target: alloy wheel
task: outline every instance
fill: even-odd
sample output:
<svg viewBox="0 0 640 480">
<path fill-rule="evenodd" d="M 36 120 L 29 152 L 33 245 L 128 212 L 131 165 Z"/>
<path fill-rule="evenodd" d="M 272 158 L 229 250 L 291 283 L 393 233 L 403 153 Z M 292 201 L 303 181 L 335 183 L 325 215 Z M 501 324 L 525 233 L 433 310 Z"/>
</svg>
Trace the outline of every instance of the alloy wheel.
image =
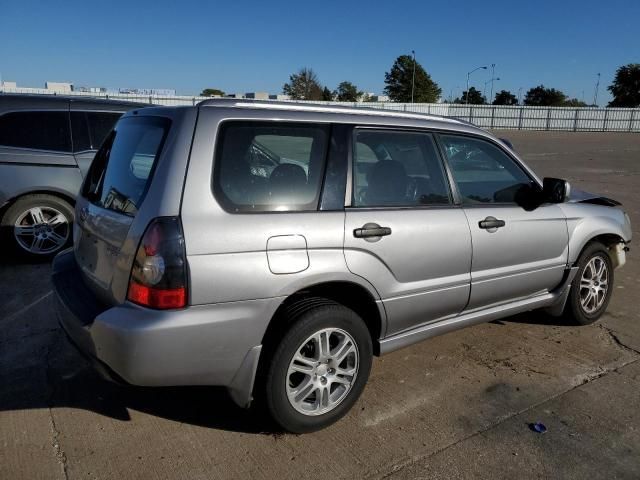
<svg viewBox="0 0 640 480">
<path fill-rule="evenodd" d="M 14 224 L 14 237 L 20 247 L 30 253 L 38 255 L 44 255 L 55 252 L 66 244 L 69 238 L 70 232 L 70 228 L 69 221 L 65 215 L 57 209 L 49 206 L 35 206 L 25 211 L 19 215 Z"/>
<path fill-rule="evenodd" d="M 356 342 L 352 336 L 344 330 L 336 328 L 327 328 L 317 332 L 310 336 L 299 346 L 290 362 L 286 377 L 286 389 L 287 397 L 292 407 L 297 411 L 305 415 L 315 416 L 324 414 L 334 409 L 345 399 L 352 387 L 357 377 L 359 364 L 359 354 Z"/>
<path fill-rule="evenodd" d="M 592 314 L 601 308 L 604 303 L 607 296 L 609 285 L 609 273 L 606 261 L 600 256 L 595 256 L 589 260 L 585 267 L 580 282 L 580 301 L 581 307 L 585 313 Z"/>
</svg>

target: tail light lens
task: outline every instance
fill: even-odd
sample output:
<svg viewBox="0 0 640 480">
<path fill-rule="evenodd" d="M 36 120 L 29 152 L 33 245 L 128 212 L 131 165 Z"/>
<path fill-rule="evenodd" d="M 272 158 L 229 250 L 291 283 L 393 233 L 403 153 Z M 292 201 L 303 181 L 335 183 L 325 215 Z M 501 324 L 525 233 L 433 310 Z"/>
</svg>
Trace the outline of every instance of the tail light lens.
<svg viewBox="0 0 640 480">
<path fill-rule="evenodd" d="M 183 233 L 179 219 L 174 217 L 161 217 L 153 220 L 147 228 L 140 243 L 132 268 L 127 295 L 128 300 L 143 306 L 158 309 L 173 309 L 186 307 L 187 301 L 186 258 Z"/>
</svg>

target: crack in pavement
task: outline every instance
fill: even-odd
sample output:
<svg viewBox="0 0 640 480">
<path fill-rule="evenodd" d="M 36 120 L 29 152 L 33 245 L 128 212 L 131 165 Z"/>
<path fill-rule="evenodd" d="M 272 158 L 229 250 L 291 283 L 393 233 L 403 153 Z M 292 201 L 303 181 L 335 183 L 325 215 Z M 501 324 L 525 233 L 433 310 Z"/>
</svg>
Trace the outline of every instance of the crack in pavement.
<svg viewBox="0 0 640 480">
<path fill-rule="evenodd" d="M 621 349 L 626 351 L 631 352 L 637 355 L 640 355 L 640 351 L 634 348 L 627 345 L 621 341 L 617 335 L 611 328 L 604 325 L 599 325 L 600 328 L 606 332 L 611 339 L 615 345 L 619 346 Z"/>
<path fill-rule="evenodd" d="M 59 438 L 60 432 L 57 426 L 53 413 L 53 402 L 56 392 L 55 384 L 51 376 L 51 360 L 50 358 L 52 346 L 48 344 L 45 357 L 46 365 L 46 379 L 50 392 L 48 400 L 48 405 L 49 419 L 52 437 L 51 444 L 65 480 L 69 480 L 67 468 L 67 457 L 59 442 Z M 53 341 L 55 342 L 59 337 L 59 336 Z"/>
<path fill-rule="evenodd" d="M 584 385 L 595 381 L 611 373 L 615 373 L 620 369 L 637 362 L 640 361 L 640 352 L 620 344 L 621 348 L 626 348 L 634 352 L 639 356 L 627 362 L 608 369 L 602 369 L 595 372 L 585 374 L 583 380 L 579 383 L 574 385 L 570 388 L 559 393 L 551 396 L 518 411 L 511 413 L 499 418 L 485 427 L 459 439 L 431 453 L 420 455 L 416 455 L 407 459 L 403 462 L 393 465 L 386 473 L 371 475 L 367 478 L 377 478 L 384 479 L 395 475 L 402 470 L 421 461 L 426 460 L 470 439 L 483 434 L 499 426 L 505 422 L 513 418 L 528 412 L 560 397 Z"/>
</svg>

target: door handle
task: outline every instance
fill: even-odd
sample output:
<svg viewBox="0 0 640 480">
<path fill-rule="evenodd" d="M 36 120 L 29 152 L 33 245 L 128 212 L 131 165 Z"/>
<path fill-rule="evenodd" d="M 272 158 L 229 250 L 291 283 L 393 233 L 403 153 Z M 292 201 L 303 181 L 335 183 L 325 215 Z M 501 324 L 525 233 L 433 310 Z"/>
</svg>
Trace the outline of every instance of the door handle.
<svg viewBox="0 0 640 480">
<path fill-rule="evenodd" d="M 368 223 L 360 228 L 354 229 L 353 233 L 354 237 L 359 238 L 372 239 L 390 235 L 392 233 L 391 228 L 387 227 L 382 227 L 377 224 L 373 223 Z"/>
<path fill-rule="evenodd" d="M 491 232 L 495 232 L 499 228 L 504 227 L 506 224 L 504 220 L 500 220 L 488 215 L 484 220 L 479 221 L 479 226 L 481 229 L 485 229 Z"/>
</svg>

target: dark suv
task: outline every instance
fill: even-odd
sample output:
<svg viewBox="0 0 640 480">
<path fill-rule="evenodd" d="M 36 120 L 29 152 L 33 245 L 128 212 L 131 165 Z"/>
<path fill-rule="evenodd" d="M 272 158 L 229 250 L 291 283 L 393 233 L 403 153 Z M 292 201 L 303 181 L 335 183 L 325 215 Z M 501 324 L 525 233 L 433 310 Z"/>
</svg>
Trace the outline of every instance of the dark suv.
<svg viewBox="0 0 640 480">
<path fill-rule="evenodd" d="M 12 245 L 19 252 L 38 257 L 52 255 L 62 249 L 71 240 L 74 201 L 86 172 L 97 150 L 120 116 L 128 110 L 142 106 L 138 104 L 89 98 L 1 94 L 0 99 L 0 210 L 2 245 Z"/>
</svg>

